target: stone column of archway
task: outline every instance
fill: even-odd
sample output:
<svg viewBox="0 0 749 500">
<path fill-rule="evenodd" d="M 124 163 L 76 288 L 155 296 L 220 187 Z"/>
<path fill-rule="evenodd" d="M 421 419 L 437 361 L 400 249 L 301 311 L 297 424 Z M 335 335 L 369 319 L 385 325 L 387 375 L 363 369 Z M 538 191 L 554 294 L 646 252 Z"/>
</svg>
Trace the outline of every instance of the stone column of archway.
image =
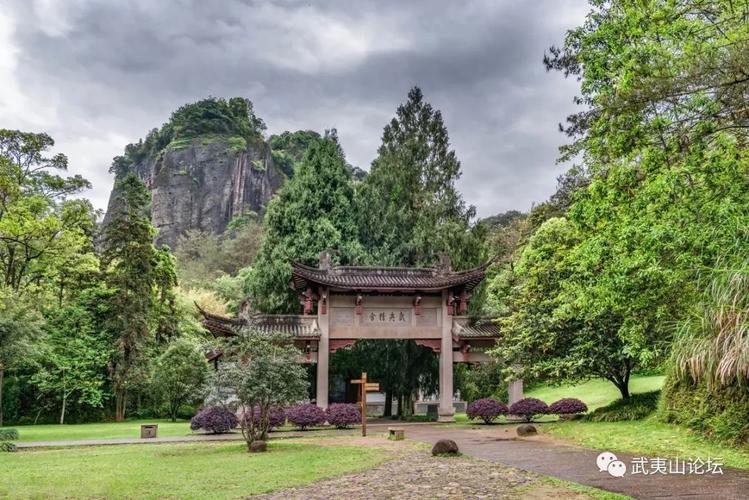
<svg viewBox="0 0 749 500">
<path fill-rule="evenodd" d="M 330 347 L 330 326 L 330 308 L 327 308 L 326 314 L 322 314 L 322 308 L 318 306 L 318 323 L 320 331 L 320 339 L 318 343 L 318 357 L 316 375 L 316 404 L 321 408 L 326 409 L 328 405 L 329 365 Z M 327 289 L 322 291 L 327 296 Z"/>
<path fill-rule="evenodd" d="M 452 318 L 449 314 L 446 306 L 447 298 L 449 291 L 442 291 L 441 320 L 442 333 L 439 366 L 439 380 L 440 384 L 439 391 L 439 410 L 438 408 L 439 421 L 444 422 L 454 422 L 453 392 L 453 378 L 452 325 Z"/>
</svg>

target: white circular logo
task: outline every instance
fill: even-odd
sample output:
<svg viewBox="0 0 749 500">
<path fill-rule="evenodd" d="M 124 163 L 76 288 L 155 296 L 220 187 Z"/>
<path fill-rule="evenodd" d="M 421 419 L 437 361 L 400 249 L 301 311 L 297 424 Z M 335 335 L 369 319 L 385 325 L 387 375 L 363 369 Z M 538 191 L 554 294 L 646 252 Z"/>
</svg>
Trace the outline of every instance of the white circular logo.
<svg viewBox="0 0 749 500">
<path fill-rule="evenodd" d="M 596 460 L 596 464 L 599 468 L 599 472 L 603 472 L 607 471 L 610 463 L 618 460 L 616 456 L 612 453 L 607 451 L 599 454 Z"/>
</svg>

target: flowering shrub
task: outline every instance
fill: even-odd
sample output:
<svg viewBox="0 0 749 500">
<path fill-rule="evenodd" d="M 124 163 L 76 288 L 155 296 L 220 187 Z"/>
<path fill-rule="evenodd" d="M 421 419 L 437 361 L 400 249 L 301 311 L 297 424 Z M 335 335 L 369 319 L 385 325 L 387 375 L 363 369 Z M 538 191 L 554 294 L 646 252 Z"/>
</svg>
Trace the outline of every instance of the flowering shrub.
<svg viewBox="0 0 749 500">
<path fill-rule="evenodd" d="M 301 430 L 305 430 L 307 428 L 321 425 L 325 423 L 326 419 L 325 411 L 314 404 L 300 404 L 287 409 L 286 414 L 287 419 Z"/>
<path fill-rule="evenodd" d="M 191 420 L 191 429 L 194 431 L 202 429 L 210 433 L 218 434 L 229 432 L 238 425 L 238 418 L 233 412 L 221 406 L 212 406 L 201 409 Z"/>
<path fill-rule="evenodd" d="M 588 412 L 587 405 L 579 399 L 573 398 L 564 398 L 555 402 L 549 406 L 549 413 L 559 415 L 570 415 Z"/>
<path fill-rule="evenodd" d="M 359 410 L 355 404 L 331 404 L 326 411 L 327 421 L 332 425 L 340 429 L 348 428 L 348 427 L 361 421 L 361 415 Z"/>
<path fill-rule="evenodd" d="M 524 398 L 513 404 L 509 409 L 509 414 L 523 417 L 528 422 L 532 421 L 535 416 L 549 413 L 548 405 L 544 402 L 535 398 Z"/>
<path fill-rule="evenodd" d="M 283 426 L 286 420 L 286 415 L 285 410 L 281 407 L 276 406 L 269 409 L 268 418 L 269 429 L 275 428 Z M 256 406 L 250 417 L 260 420 L 260 408 Z M 244 423 L 242 419 L 251 415 L 247 412 L 240 412 L 240 422 Z"/>
<path fill-rule="evenodd" d="M 469 404 L 467 410 L 467 415 L 471 420 L 479 418 L 486 424 L 490 424 L 499 416 L 508 413 L 508 408 L 504 403 L 492 398 L 484 398 L 473 401 Z"/>
</svg>

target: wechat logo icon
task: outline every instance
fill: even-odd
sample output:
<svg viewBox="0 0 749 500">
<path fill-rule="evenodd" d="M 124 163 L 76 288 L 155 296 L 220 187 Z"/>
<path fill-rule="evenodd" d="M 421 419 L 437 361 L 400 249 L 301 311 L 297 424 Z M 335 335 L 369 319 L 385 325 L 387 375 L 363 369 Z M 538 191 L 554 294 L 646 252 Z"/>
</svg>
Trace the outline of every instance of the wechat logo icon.
<svg viewBox="0 0 749 500">
<path fill-rule="evenodd" d="M 596 464 L 600 472 L 608 472 L 613 477 L 623 477 L 626 473 L 626 465 L 621 461 L 612 453 L 607 451 L 607 452 L 600 453 L 596 459 Z"/>
</svg>

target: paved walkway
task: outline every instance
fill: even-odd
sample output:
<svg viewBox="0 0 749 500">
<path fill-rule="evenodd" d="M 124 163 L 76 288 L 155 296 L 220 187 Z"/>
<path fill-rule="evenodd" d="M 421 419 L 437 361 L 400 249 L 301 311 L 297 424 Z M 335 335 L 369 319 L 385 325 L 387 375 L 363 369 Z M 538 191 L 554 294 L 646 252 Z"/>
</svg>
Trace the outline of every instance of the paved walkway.
<svg viewBox="0 0 749 500">
<path fill-rule="evenodd" d="M 749 499 L 749 472 L 723 467 L 724 475 L 661 475 L 628 474 L 620 478 L 612 477 L 606 472 L 599 472 L 595 459 L 601 451 L 556 443 L 542 436 L 530 438 L 515 438 L 513 429 L 506 426 L 491 427 L 486 430 L 473 430 L 465 428 L 430 425 L 414 427 L 407 430 L 406 437 L 432 444 L 440 439 L 453 439 L 463 453 L 530 471 L 639 498 L 655 499 L 678 498 L 701 499 Z M 631 468 L 632 454 L 616 453 L 617 457 Z"/>
</svg>

